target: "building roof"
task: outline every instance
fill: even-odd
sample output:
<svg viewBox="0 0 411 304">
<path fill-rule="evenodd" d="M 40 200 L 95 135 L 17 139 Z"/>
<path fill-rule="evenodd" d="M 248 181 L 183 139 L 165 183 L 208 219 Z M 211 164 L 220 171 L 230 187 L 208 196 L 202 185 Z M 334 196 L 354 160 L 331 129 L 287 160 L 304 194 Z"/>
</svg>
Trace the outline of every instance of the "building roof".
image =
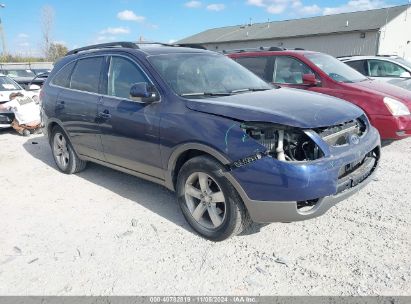
<svg viewBox="0 0 411 304">
<path fill-rule="evenodd" d="M 308 18 L 260 23 L 249 25 L 241 25 L 210 29 L 178 41 L 177 43 L 211 43 L 256 40 L 263 40 L 267 39 L 317 35 L 333 33 L 337 33 L 357 31 L 367 31 L 379 29 L 409 8 L 409 5 L 402 5 L 393 7 L 363 11 L 321 16 Z"/>
</svg>

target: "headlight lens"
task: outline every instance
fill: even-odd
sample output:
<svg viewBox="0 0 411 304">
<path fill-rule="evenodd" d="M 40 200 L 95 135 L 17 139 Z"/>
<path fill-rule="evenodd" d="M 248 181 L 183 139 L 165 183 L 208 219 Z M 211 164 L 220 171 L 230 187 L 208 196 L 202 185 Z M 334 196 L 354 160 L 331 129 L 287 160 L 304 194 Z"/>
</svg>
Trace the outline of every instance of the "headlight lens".
<svg viewBox="0 0 411 304">
<path fill-rule="evenodd" d="M 410 112 L 407 106 L 403 103 L 402 102 L 392 98 L 388 97 L 384 97 L 383 102 L 384 100 L 384 103 L 393 116 L 399 116 L 406 115 L 410 115 Z"/>
</svg>

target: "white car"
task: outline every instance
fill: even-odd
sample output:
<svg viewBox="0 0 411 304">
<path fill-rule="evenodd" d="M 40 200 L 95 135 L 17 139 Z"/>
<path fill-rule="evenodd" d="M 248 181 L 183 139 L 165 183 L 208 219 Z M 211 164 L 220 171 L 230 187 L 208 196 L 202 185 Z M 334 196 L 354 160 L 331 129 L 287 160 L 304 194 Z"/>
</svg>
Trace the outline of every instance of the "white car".
<svg viewBox="0 0 411 304">
<path fill-rule="evenodd" d="M 29 91 L 24 90 L 22 87 L 9 77 L 4 75 L 0 74 L 0 104 L 8 102 L 10 94 L 19 92 L 26 96 L 33 98 L 37 103 L 39 99 L 39 91 L 40 87 L 36 85 L 32 85 Z M 0 110 L 0 129 L 9 128 L 14 118 L 14 114 L 8 111 Z"/>
<path fill-rule="evenodd" d="M 339 57 L 338 59 L 350 66 L 364 75 L 376 80 L 384 81 L 389 83 L 395 85 L 411 90 L 411 63 L 405 59 L 398 56 L 359 56 Z"/>
</svg>

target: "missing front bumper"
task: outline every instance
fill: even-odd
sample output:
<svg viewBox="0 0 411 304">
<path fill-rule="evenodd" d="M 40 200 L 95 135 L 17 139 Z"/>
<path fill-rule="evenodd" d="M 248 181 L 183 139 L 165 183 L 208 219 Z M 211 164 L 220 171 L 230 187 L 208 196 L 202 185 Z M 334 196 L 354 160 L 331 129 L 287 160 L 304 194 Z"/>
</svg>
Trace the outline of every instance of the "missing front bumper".
<svg viewBox="0 0 411 304">
<path fill-rule="evenodd" d="M 362 189 L 372 180 L 378 166 L 380 154 L 380 147 L 378 146 L 367 155 L 361 165 L 357 169 L 342 177 L 338 182 L 336 194 L 313 200 L 311 200 L 312 204 L 308 204 L 310 208 L 304 208 L 303 202 L 289 201 L 260 201 L 248 199 L 243 193 L 242 197 L 252 220 L 257 223 L 286 222 L 301 221 L 317 217 L 327 212 L 331 207 L 353 195 Z M 238 184 L 232 177 L 227 176 L 237 189 Z"/>
</svg>

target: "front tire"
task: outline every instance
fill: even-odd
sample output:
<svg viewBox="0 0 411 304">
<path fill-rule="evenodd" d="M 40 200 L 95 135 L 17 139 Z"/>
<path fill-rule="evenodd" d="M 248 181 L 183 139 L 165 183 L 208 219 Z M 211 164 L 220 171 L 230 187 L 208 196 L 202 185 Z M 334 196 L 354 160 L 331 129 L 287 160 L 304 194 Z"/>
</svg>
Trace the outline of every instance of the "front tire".
<svg viewBox="0 0 411 304">
<path fill-rule="evenodd" d="M 197 233 L 210 240 L 217 241 L 221 241 L 238 234 L 248 227 L 251 221 L 247 211 L 239 195 L 232 185 L 225 177 L 218 173 L 225 168 L 213 158 L 206 156 L 200 156 L 191 159 L 184 164 L 179 173 L 177 181 L 177 193 L 180 207 L 184 216 L 190 225 Z"/>
<path fill-rule="evenodd" d="M 70 143 L 68 138 L 64 132 L 60 127 L 54 127 L 52 131 L 50 145 L 51 145 L 53 157 L 59 170 L 66 174 L 70 174 L 77 173 L 85 169 L 87 162 L 80 159 L 76 154 Z"/>
</svg>

